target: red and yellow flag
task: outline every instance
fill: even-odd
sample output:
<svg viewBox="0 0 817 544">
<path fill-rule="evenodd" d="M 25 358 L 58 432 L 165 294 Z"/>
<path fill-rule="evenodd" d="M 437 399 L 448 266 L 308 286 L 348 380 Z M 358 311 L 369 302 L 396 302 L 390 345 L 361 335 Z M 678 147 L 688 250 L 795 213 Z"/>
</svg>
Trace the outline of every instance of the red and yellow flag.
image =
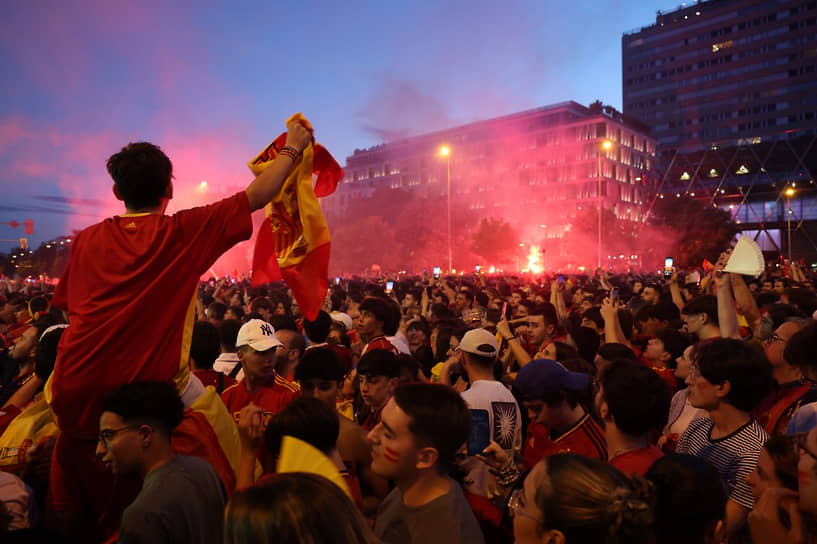
<svg viewBox="0 0 817 544">
<path fill-rule="evenodd" d="M 328 288 L 328 270 L 330 250 L 330 237 L 328 227 L 320 207 L 317 197 L 332 194 L 343 175 L 343 170 L 327 150 L 319 144 L 310 144 L 296 161 L 280 192 L 265 208 L 266 216 L 258 236 L 253 257 L 252 285 L 258 285 L 282 279 L 289 285 L 304 316 L 309 320 L 316 319 Z M 275 159 L 287 140 L 284 132 L 247 164 L 254 174 L 258 175 Z M 312 133 L 312 125 L 298 112 L 286 122 L 297 121 Z M 313 174 L 317 177 L 313 189 Z"/>
</svg>

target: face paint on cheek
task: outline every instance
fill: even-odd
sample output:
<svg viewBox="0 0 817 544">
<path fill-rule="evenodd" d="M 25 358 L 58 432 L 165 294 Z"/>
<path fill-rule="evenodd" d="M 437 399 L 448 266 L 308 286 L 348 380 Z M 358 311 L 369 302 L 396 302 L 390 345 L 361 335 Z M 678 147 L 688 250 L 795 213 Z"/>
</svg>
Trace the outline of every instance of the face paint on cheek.
<svg viewBox="0 0 817 544">
<path fill-rule="evenodd" d="M 396 451 L 388 447 L 385 447 L 383 453 L 383 457 L 388 461 L 395 463 L 399 460 L 400 454 Z"/>
</svg>

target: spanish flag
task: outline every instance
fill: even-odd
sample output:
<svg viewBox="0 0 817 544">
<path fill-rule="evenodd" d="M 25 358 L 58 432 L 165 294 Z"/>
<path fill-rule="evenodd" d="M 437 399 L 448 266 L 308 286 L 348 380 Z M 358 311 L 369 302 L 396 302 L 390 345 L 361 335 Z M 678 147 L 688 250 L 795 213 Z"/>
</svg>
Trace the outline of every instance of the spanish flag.
<svg viewBox="0 0 817 544">
<path fill-rule="evenodd" d="M 265 208 L 266 217 L 257 238 L 253 258 L 252 282 L 254 286 L 282 279 L 289 285 L 305 318 L 311 321 L 316 319 L 328 288 L 328 270 L 330 250 L 330 237 L 328 228 L 317 198 L 333 193 L 343 174 L 343 170 L 327 150 L 319 144 L 308 144 L 294 165 L 280 192 Z M 252 172 L 258 176 L 276 157 L 287 141 L 284 132 L 247 164 Z M 299 112 L 287 120 L 300 122 L 311 134 L 312 126 Z M 313 174 L 317 177 L 313 189 Z"/>
</svg>

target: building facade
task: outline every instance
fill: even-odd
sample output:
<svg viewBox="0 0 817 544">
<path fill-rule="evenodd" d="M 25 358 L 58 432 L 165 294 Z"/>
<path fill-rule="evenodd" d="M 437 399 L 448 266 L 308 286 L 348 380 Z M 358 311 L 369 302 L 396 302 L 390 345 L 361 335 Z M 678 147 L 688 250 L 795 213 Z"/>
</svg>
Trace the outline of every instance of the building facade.
<svg viewBox="0 0 817 544">
<path fill-rule="evenodd" d="M 561 239 L 572 219 L 585 207 L 596 209 L 600 204 L 622 221 L 641 221 L 656 187 L 655 164 L 656 142 L 648 136 L 646 127 L 599 103 L 586 107 L 571 101 L 513 114 L 358 150 L 346 160 L 345 175 L 335 194 L 321 202 L 330 223 L 344 216 L 352 202 L 367 198 L 380 188 L 387 188 L 404 198 L 412 196 L 439 199 L 447 199 L 449 183 L 452 207 L 472 210 L 474 217 L 506 219 L 530 243 L 545 239 Z M 450 150 L 448 156 L 441 156 L 440 149 L 445 146 Z"/>
<path fill-rule="evenodd" d="M 724 140 L 753 142 L 776 137 L 781 133 L 815 128 L 817 122 L 817 1 L 789 0 L 711 0 L 699 2 L 690 2 L 671 12 L 659 11 L 654 24 L 622 36 L 622 66 L 623 112 L 644 122 L 650 127 L 660 149 L 699 149 Z"/>
<path fill-rule="evenodd" d="M 655 198 L 695 197 L 727 211 L 767 253 L 767 258 L 805 258 L 809 264 L 817 262 L 817 91 L 817 1 L 712 0 L 685 4 L 670 12 L 659 11 L 654 24 L 622 36 L 623 112 L 648 124 L 658 144 L 657 170 L 660 178 Z"/>
</svg>

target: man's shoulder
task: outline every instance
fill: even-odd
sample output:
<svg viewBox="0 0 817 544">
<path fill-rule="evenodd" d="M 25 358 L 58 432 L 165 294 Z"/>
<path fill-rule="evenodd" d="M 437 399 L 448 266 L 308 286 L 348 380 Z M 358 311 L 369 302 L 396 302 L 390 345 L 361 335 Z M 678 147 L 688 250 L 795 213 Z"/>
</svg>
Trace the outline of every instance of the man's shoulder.
<svg viewBox="0 0 817 544">
<path fill-rule="evenodd" d="M 295 395 L 300 393 L 300 386 L 295 382 L 291 382 L 282 377 L 276 373 L 272 387 L 282 392 Z"/>
</svg>

